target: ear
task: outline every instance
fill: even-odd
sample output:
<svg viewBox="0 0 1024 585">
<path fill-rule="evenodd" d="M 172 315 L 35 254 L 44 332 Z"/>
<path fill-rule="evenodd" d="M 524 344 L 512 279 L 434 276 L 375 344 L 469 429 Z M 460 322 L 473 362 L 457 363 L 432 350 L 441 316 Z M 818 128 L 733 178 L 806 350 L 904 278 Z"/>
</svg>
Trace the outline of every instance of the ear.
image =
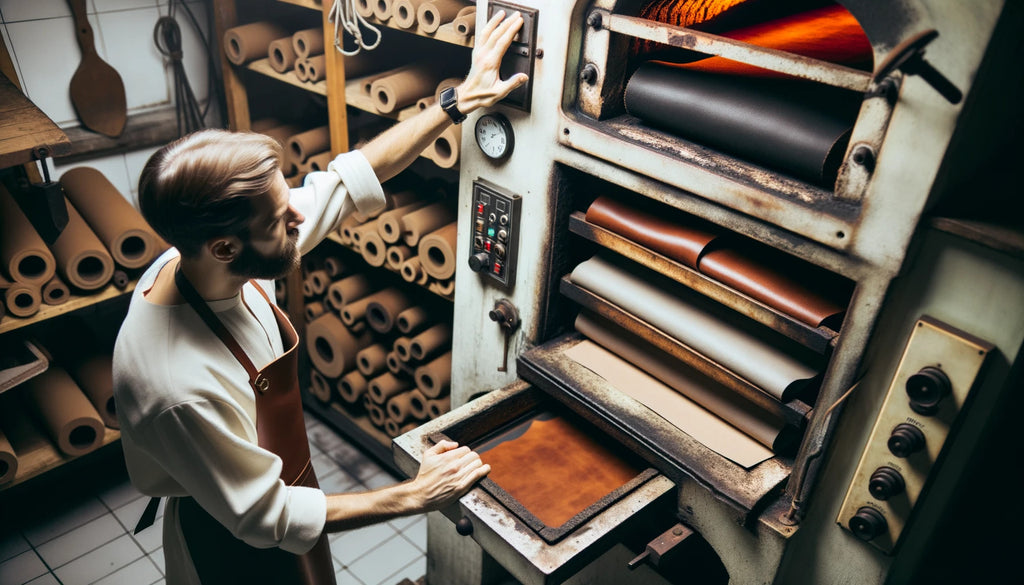
<svg viewBox="0 0 1024 585">
<path fill-rule="evenodd" d="M 236 237 L 223 237 L 212 239 L 207 243 L 207 247 L 212 257 L 216 260 L 222 262 L 230 262 L 234 260 L 241 251 L 241 241 Z"/>
</svg>

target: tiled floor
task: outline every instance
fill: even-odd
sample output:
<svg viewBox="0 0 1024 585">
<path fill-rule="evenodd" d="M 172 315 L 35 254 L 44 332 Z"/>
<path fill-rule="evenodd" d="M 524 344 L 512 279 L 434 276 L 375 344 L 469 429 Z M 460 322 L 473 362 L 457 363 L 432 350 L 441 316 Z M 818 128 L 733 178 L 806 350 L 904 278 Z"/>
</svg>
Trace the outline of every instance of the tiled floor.
<svg viewBox="0 0 1024 585">
<path fill-rule="evenodd" d="M 164 584 L 164 562 L 161 545 L 162 507 L 156 524 L 138 535 L 130 534 L 148 501 L 128 481 L 120 460 L 105 464 L 100 470 L 85 468 L 65 477 L 60 484 L 36 491 L 19 493 L 17 502 L 5 501 L 0 510 L 0 585 L 135 585 Z M 426 573 L 426 517 L 416 516 L 329 536 L 339 585 L 394 585 L 405 579 L 415 581 Z M 328 492 L 358 491 L 393 484 L 397 479 L 316 418 L 307 414 L 307 426 L 315 468 L 322 488 Z M 69 489 L 68 482 L 74 482 L 74 489 Z"/>
</svg>

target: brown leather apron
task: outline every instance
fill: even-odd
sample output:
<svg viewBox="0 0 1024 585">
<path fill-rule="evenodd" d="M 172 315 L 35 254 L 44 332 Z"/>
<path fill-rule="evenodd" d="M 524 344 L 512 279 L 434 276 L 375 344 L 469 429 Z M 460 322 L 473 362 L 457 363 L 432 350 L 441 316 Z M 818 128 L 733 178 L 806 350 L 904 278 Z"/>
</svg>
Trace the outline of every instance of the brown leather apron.
<svg viewBox="0 0 1024 585">
<path fill-rule="evenodd" d="M 207 325 L 222 341 L 248 373 L 255 397 L 257 436 L 259 446 L 278 455 L 283 463 L 281 478 L 289 486 L 319 487 L 313 470 L 303 414 L 298 376 L 298 335 L 285 315 L 267 296 L 261 287 L 253 283 L 256 289 L 272 307 L 286 352 L 258 371 L 246 354 L 179 269 L 174 274 L 178 289 Z M 322 585 L 334 585 L 336 581 L 327 537 L 324 533 L 313 548 L 301 556 L 277 548 L 258 549 L 236 538 L 191 498 L 180 498 L 178 508 L 181 528 L 197 573 L 204 584 L 245 584 L 260 583 Z"/>
</svg>

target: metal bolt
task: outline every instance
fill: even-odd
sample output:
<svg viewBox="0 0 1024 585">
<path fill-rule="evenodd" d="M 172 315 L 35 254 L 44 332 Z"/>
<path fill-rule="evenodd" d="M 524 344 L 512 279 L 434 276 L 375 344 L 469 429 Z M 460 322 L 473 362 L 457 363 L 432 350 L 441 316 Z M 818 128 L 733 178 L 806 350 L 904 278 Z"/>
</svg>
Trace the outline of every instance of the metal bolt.
<svg viewBox="0 0 1024 585">
<path fill-rule="evenodd" d="M 589 63 L 580 71 L 580 80 L 589 85 L 593 85 L 597 82 L 598 71 L 595 65 Z"/>
<path fill-rule="evenodd" d="M 587 25 L 595 29 L 600 29 L 602 25 L 602 17 L 600 13 L 595 11 L 589 14 L 587 20 Z"/>
<path fill-rule="evenodd" d="M 868 145 L 860 145 L 855 147 L 851 156 L 853 162 L 863 167 L 870 172 L 874 169 L 875 161 L 875 156 L 873 151 Z"/>
</svg>

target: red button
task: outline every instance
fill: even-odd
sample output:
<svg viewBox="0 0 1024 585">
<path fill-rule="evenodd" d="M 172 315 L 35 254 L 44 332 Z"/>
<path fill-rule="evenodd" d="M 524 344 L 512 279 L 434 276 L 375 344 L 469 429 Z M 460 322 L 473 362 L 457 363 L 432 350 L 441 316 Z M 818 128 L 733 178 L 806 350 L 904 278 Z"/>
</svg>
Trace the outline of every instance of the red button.
<svg viewBox="0 0 1024 585">
<path fill-rule="evenodd" d="M 485 208 L 484 204 L 478 204 L 477 211 L 478 214 L 482 214 L 484 212 L 484 208 Z"/>
<path fill-rule="evenodd" d="M 484 249 L 489 252 L 491 251 L 492 243 L 492 242 L 488 240 L 484 244 Z"/>
<path fill-rule="evenodd" d="M 497 262 L 494 264 L 493 271 L 496 274 L 500 274 L 501 272 L 502 267 L 501 263 Z"/>
</svg>

